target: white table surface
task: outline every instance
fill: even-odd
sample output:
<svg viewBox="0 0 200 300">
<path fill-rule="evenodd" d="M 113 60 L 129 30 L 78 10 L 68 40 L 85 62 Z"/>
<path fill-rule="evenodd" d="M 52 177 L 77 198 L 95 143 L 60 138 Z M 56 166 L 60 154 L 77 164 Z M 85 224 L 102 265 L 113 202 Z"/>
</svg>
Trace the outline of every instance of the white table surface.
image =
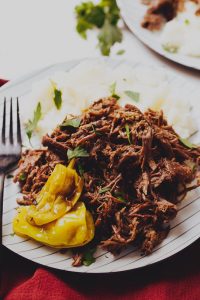
<svg viewBox="0 0 200 300">
<path fill-rule="evenodd" d="M 87 41 L 83 40 L 76 32 L 75 27 L 74 6 L 83 1 L 77 0 L 0 0 L 0 26 L 1 30 L 0 39 L 0 78 L 13 79 L 29 72 L 46 66 L 52 64 L 78 58 L 89 57 L 97 57 L 101 55 L 96 47 L 97 41 L 95 32 L 89 32 Z M 134 36 L 125 29 L 123 43 L 113 46 L 111 57 L 124 59 L 135 60 L 149 63 L 164 67 L 187 77 L 189 81 L 199 82 L 200 76 L 200 71 L 192 70 L 171 62 L 163 58 L 152 51 L 145 46 Z M 116 52 L 123 48 L 126 52 L 121 56 L 117 56 Z"/>
</svg>

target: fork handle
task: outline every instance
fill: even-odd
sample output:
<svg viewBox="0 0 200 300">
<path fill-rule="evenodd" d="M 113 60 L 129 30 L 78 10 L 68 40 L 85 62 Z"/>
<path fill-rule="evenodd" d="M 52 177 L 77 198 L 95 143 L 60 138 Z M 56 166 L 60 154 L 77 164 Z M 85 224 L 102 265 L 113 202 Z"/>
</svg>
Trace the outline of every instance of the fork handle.
<svg viewBox="0 0 200 300">
<path fill-rule="evenodd" d="M 0 173 L 0 247 L 2 244 L 2 226 L 3 224 L 2 225 L 3 211 L 3 195 L 4 187 L 5 173 L 1 172 Z"/>
<path fill-rule="evenodd" d="M 2 229 L 3 221 L 2 223 L 3 215 L 3 195 L 4 187 L 5 173 L 0 172 L 0 271 L 2 268 L 3 258 L 3 254 L 2 237 Z M 2 275 L 1 273 L 0 276 Z M 1 277 L 0 279 L 1 281 Z"/>
</svg>

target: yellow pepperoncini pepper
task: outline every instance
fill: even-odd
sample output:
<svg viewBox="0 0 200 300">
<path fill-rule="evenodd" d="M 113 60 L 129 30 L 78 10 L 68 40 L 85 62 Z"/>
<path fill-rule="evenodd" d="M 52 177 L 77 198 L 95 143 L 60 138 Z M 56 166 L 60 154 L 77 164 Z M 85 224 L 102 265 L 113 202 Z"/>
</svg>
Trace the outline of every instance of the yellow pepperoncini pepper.
<svg viewBox="0 0 200 300">
<path fill-rule="evenodd" d="M 74 161 L 73 159 L 67 167 L 58 163 L 39 194 L 36 199 L 38 205 L 31 205 L 27 210 L 27 219 L 31 224 L 40 226 L 46 224 L 55 220 L 61 217 L 75 205 L 79 198 L 81 194 L 83 186 L 83 181 L 74 168 Z"/>
<path fill-rule="evenodd" d="M 22 236 L 28 236 L 42 243 L 52 247 L 59 248 L 64 248 L 77 247 L 86 244 L 92 240 L 94 236 L 94 223 L 91 214 L 87 211 L 85 206 L 83 202 L 79 202 L 74 206 L 72 210 L 66 213 L 60 218 L 54 221 L 49 223 L 42 226 L 38 226 L 30 224 L 27 220 L 27 212 L 30 207 L 22 207 L 18 210 L 18 214 L 15 218 L 13 222 L 13 228 L 15 233 Z"/>
<path fill-rule="evenodd" d="M 55 168 L 42 189 L 37 198 L 37 205 L 26 206 L 18 208 L 18 213 L 13 222 L 13 229 L 16 234 L 23 236 L 28 236 L 46 245 L 58 248 L 65 248 L 81 246 L 91 241 L 94 236 L 94 224 L 92 216 L 86 209 L 84 202 L 77 202 L 81 194 L 83 187 L 83 181 L 74 169 L 75 160 L 72 160 L 68 166 L 58 164 Z"/>
</svg>

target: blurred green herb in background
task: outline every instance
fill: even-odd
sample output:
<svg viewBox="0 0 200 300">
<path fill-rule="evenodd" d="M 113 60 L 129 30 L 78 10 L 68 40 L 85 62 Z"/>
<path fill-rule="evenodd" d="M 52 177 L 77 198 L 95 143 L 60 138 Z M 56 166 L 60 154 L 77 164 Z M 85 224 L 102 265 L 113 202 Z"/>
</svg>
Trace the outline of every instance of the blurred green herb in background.
<svg viewBox="0 0 200 300">
<path fill-rule="evenodd" d="M 96 6 L 92 1 L 84 2 L 79 5 L 75 7 L 75 10 L 77 22 L 76 29 L 79 34 L 85 39 L 87 39 L 87 30 L 95 29 L 99 29 L 98 37 L 98 46 L 102 54 L 102 55 L 109 56 L 111 48 L 116 42 L 122 42 L 122 32 L 118 25 L 118 21 L 120 20 L 120 11 L 116 4 L 116 0 L 101 0 Z"/>
</svg>

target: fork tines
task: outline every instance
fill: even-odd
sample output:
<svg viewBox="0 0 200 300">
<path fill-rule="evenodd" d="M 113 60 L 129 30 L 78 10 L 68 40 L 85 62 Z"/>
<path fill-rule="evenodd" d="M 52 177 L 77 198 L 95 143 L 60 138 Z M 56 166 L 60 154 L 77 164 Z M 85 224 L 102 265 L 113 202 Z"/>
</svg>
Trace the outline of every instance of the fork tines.
<svg viewBox="0 0 200 300">
<path fill-rule="evenodd" d="M 7 103 L 8 102 L 5 97 L 4 99 L 3 116 L 2 131 L 1 140 L 4 145 L 6 142 L 6 115 L 7 107 L 6 109 Z M 14 143 L 13 134 L 13 101 L 11 97 L 10 102 L 10 113 L 9 130 L 9 143 L 12 144 Z M 16 119 L 17 117 L 17 143 L 21 145 L 22 140 L 21 137 L 21 129 L 19 113 L 19 102 L 17 97 L 16 101 L 17 113 Z"/>
</svg>

